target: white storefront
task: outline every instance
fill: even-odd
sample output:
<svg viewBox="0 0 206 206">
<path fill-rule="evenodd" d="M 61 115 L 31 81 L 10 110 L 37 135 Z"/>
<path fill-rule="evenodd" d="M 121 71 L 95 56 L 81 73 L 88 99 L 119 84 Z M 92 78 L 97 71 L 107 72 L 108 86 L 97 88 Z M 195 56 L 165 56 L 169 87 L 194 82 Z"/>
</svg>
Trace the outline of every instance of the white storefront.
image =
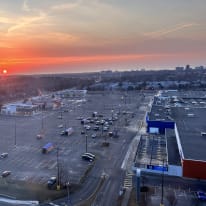
<svg viewBox="0 0 206 206">
<path fill-rule="evenodd" d="M 35 115 L 33 114 L 38 113 L 39 109 L 37 105 L 32 105 L 20 103 L 13 103 L 11 104 L 7 104 L 2 106 L 1 110 L 1 114 L 9 115 L 13 115 L 28 116 Z"/>
</svg>

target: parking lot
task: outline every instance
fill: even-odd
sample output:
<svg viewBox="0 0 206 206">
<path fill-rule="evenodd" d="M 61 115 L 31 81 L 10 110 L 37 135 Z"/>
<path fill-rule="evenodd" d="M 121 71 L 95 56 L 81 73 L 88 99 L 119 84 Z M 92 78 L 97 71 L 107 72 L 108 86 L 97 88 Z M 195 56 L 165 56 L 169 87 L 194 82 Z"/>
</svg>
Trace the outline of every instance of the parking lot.
<svg viewBox="0 0 206 206">
<path fill-rule="evenodd" d="M 205 201 L 199 200 L 197 200 L 197 196 L 196 193 L 188 190 L 184 190 L 176 188 L 165 187 L 164 189 L 164 193 L 163 204 L 166 206 L 174 205 L 179 206 L 195 206 L 193 205 L 201 206 L 206 205 Z M 141 201 L 140 205 L 146 205 L 148 204 L 152 206 L 156 206 L 160 205 L 161 199 L 161 195 L 162 191 L 161 186 L 155 186 L 157 187 L 150 188 L 150 190 L 151 192 L 146 193 L 142 193 L 142 203 Z"/>
<path fill-rule="evenodd" d="M 10 116 L 0 115 L 0 122 L 1 139 L 0 150 L 1 153 L 8 152 L 8 157 L 0 159 L 0 164 L 1 172 L 7 170 L 11 171 L 11 175 L 5 178 L 8 180 L 23 180 L 32 183 L 36 183 L 46 185 L 48 178 L 52 176 L 57 176 L 57 164 L 59 161 L 60 171 L 62 181 L 68 181 L 75 184 L 79 184 L 84 176 L 86 171 L 97 161 L 104 159 L 111 159 L 115 152 L 121 150 L 122 145 L 127 141 L 133 137 L 137 130 L 136 125 L 137 116 L 144 114 L 144 110 L 139 111 L 139 107 L 142 103 L 143 97 L 142 93 L 134 92 L 110 92 L 89 93 L 83 98 L 68 98 L 62 99 L 62 104 L 61 108 L 54 110 L 48 110 L 31 117 Z M 82 161 L 81 156 L 86 150 L 96 155 L 95 162 Z M 52 151 L 42 155 L 42 147 L 49 142 L 52 143 L 54 147 Z M 67 128 L 73 128 L 73 133 L 69 136 L 59 134 Z M 37 139 L 37 134 L 43 134 L 43 138 Z M 105 142 L 109 144 L 109 148 L 103 146 Z M 81 120 L 86 120 L 86 123 L 81 124 Z M 98 130 L 94 131 L 95 126 L 99 126 Z M 93 112 L 98 112 L 94 117 Z M 133 126 L 131 127 L 131 121 Z"/>
</svg>

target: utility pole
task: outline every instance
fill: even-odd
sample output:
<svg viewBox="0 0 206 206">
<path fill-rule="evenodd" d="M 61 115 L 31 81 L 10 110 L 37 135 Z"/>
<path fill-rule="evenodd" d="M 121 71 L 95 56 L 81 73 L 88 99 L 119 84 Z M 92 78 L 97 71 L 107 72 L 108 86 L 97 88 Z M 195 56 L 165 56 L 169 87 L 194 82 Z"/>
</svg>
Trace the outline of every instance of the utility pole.
<svg viewBox="0 0 206 206">
<path fill-rule="evenodd" d="M 161 201 L 160 206 L 164 206 L 163 202 L 164 190 L 164 158 L 163 160 L 162 172 L 162 176 L 161 187 L 162 191 L 161 189 Z"/>
<path fill-rule="evenodd" d="M 86 133 L 85 138 L 86 146 L 85 144 L 86 148 L 86 154 L 87 152 L 87 146 L 88 148 L 87 141 L 87 137 L 88 137 Z"/>
<path fill-rule="evenodd" d="M 67 190 L 67 204 L 68 206 L 71 205 L 70 196 L 70 187 L 69 189 L 70 185 L 69 180 L 66 184 Z"/>
<path fill-rule="evenodd" d="M 14 128 L 14 144 L 16 147 L 16 113 L 15 115 Z"/>
<path fill-rule="evenodd" d="M 59 147 L 57 147 L 57 190 L 60 190 L 60 171 L 59 158 Z"/>
</svg>

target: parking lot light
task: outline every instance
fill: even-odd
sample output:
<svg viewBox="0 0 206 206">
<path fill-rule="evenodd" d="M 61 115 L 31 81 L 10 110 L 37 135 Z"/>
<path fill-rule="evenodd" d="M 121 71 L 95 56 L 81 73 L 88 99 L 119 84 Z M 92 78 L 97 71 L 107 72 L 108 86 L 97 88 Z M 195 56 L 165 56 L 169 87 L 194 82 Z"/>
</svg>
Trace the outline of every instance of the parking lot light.
<svg viewBox="0 0 206 206">
<path fill-rule="evenodd" d="M 86 145 L 85 144 L 86 148 L 86 154 L 87 152 L 87 146 L 88 148 L 87 141 L 87 137 L 88 137 L 86 133 L 85 137 L 85 141 Z"/>
<path fill-rule="evenodd" d="M 112 122 L 113 120 L 113 114 L 114 110 L 113 109 L 111 110 L 112 116 Z"/>
<path fill-rule="evenodd" d="M 60 188 L 60 171 L 59 158 L 59 147 L 57 147 L 57 154 L 56 152 L 57 158 L 57 189 L 59 192 Z"/>
<path fill-rule="evenodd" d="M 164 166 L 165 160 L 164 157 L 162 161 L 163 161 L 162 175 L 161 186 L 161 201 L 160 206 L 164 206 L 163 202 L 164 192 Z"/>
<path fill-rule="evenodd" d="M 70 197 L 70 188 L 69 190 L 70 183 L 68 182 L 66 183 L 67 193 L 67 205 L 69 206 L 71 204 Z"/>
<path fill-rule="evenodd" d="M 16 116 L 15 114 L 14 125 L 14 144 L 16 147 Z"/>
</svg>

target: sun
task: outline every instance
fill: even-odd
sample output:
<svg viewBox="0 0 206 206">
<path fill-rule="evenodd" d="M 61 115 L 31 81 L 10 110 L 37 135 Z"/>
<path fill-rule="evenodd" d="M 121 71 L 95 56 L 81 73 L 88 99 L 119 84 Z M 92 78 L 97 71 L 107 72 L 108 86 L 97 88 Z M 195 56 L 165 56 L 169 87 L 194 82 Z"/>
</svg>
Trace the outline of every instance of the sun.
<svg viewBox="0 0 206 206">
<path fill-rule="evenodd" d="M 3 69 L 2 73 L 3 71 L 3 74 L 7 74 L 7 69 Z"/>
</svg>

